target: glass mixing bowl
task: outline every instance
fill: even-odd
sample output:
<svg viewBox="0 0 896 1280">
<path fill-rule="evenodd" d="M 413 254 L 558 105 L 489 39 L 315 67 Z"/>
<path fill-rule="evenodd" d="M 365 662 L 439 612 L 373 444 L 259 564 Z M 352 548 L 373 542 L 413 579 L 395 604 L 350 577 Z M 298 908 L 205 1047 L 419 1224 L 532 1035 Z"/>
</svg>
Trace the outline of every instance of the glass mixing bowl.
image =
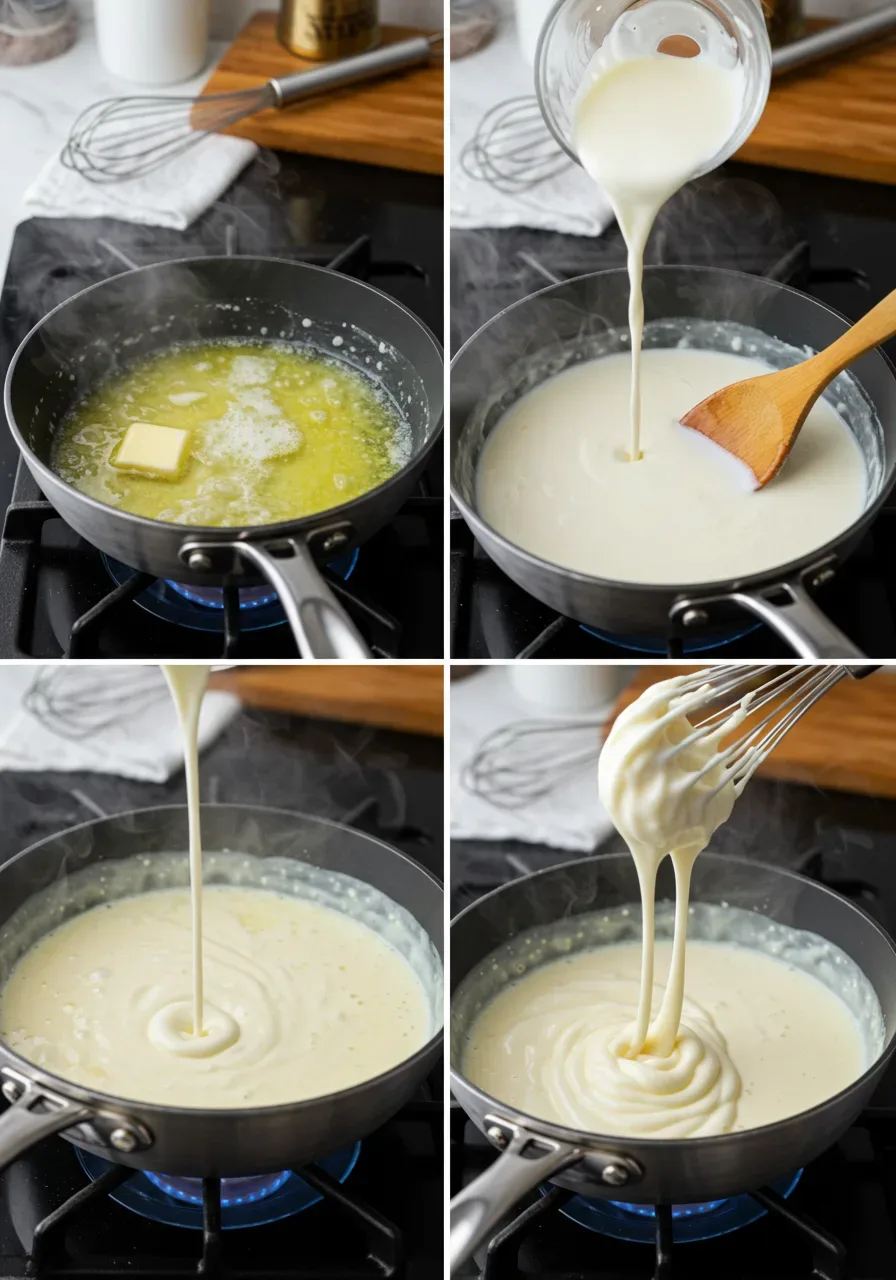
<svg viewBox="0 0 896 1280">
<path fill-rule="evenodd" d="M 746 141 L 762 114 L 769 90 L 772 62 L 771 48 L 761 5 L 755 0 L 602 0 L 558 0 L 542 28 L 536 53 L 535 90 L 546 124 L 561 147 L 576 163 L 579 159 L 572 139 L 576 101 L 594 56 L 607 40 L 614 40 L 623 56 L 648 56 L 670 37 L 686 37 L 724 65 L 741 65 L 744 78 L 744 97 L 740 122 L 721 151 L 691 176 L 696 177 L 722 164 Z"/>
</svg>

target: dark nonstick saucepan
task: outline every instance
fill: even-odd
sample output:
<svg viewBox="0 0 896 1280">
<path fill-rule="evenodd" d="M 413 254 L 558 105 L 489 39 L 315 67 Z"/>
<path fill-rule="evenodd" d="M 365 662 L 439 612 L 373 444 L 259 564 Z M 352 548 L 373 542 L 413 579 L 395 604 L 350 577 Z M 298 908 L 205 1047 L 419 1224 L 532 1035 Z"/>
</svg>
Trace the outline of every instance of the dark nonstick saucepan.
<svg viewBox="0 0 896 1280">
<path fill-rule="evenodd" d="M 267 878 L 279 875 L 271 859 L 289 860 L 356 878 L 401 906 L 413 917 L 414 963 L 432 1005 L 434 1032 L 429 1042 L 390 1071 L 339 1093 L 287 1105 L 220 1110 L 168 1107 L 131 1101 L 79 1086 L 39 1068 L 0 1042 L 0 1090 L 10 1106 L 0 1117 L 0 1170 L 45 1136 L 56 1133 L 109 1160 L 138 1169 L 183 1176 L 239 1176 L 299 1168 L 365 1135 L 390 1119 L 410 1097 L 438 1060 L 441 1048 L 441 974 L 443 895 L 440 884 L 418 864 L 375 838 L 331 822 L 282 810 L 236 805 L 211 805 L 201 808 L 206 881 L 227 882 L 226 866 L 237 865 L 236 876 L 248 876 L 246 854 L 267 862 Z M 102 864 L 106 896 L 126 868 L 125 860 L 141 859 L 146 867 L 145 890 L 188 884 L 186 807 L 176 806 L 137 811 L 86 823 L 29 847 L 0 869 L 0 986 L 20 953 L 38 939 L 48 918 L 53 924 L 97 901 L 95 870 Z M 18 912 L 16 930 L 8 922 Z"/>
<path fill-rule="evenodd" d="M 742 623 L 746 615 L 767 623 L 799 656 L 849 659 L 864 656 L 818 606 L 810 593 L 825 583 L 856 547 L 896 480 L 896 375 L 883 353 L 871 352 L 855 363 L 849 376 L 841 375 L 829 391 L 865 457 L 869 481 L 865 509 L 844 533 L 800 559 L 745 577 L 713 582 L 650 585 L 600 578 L 550 563 L 512 543 L 480 516 L 476 490 L 477 464 L 490 433 L 511 404 L 529 389 L 579 360 L 627 349 L 629 286 L 625 270 L 607 270 L 549 287 L 511 306 L 483 326 L 458 352 L 451 370 L 451 495 L 478 541 L 502 570 L 525 590 L 565 616 L 636 643 L 686 637 L 691 630 Z M 689 346 L 732 350 L 724 328 L 734 323 L 799 349 L 822 350 L 846 330 L 850 323 L 818 301 L 785 285 L 736 272 L 709 267 L 647 267 L 644 280 L 645 346 L 674 346 L 683 339 Z M 662 540 L 663 530 L 651 527 L 647 512 L 633 525 L 639 538 Z M 749 335 L 745 336 L 742 354 L 751 354 Z M 761 495 L 757 495 L 757 519 L 761 519 Z"/>
<path fill-rule="evenodd" d="M 24 339 L 10 364 L 5 387 L 5 413 L 22 455 L 45 496 L 78 534 L 125 565 L 161 578 L 199 585 L 247 585 L 265 578 L 278 593 L 301 654 L 308 657 L 364 658 L 372 655 L 316 566 L 352 549 L 390 521 L 410 493 L 442 428 L 443 364 L 440 346 L 426 326 L 398 302 L 368 284 L 328 269 L 290 261 L 242 256 L 184 260 L 132 270 L 80 292 L 49 313 Z M 266 338 L 313 344 L 379 378 L 405 419 L 411 438 L 410 456 L 400 471 L 383 484 L 345 504 L 314 515 L 273 525 L 242 528 L 184 526 L 137 516 L 96 501 L 62 481 L 49 465 L 55 426 L 84 394 L 122 367 L 177 343 Z"/>
<path fill-rule="evenodd" d="M 464 1076 L 461 1065 L 465 1040 L 483 999 L 484 986 L 501 980 L 502 967 L 482 963 L 513 938 L 530 935 L 516 957 L 523 966 L 538 962 L 536 948 L 546 939 L 545 958 L 551 957 L 551 938 L 559 939 L 563 954 L 605 935 L 607 942 L 640 937 L 640 910 L 622 911 L 640 900 L 633 859 L 628 853 L 604 855 L 553 867 L 515 881 L 481 898 L 455 918 L 451 927 L 451 1088 L 464 1110 L 502 1153 L 491 1167 L 456 1196 L 451 1205 L 451 1262 L 454 1269 L 494 1232 L 503 1217 L 534 1187 L 549 1180 L 583 1195 L 650 1204 L 694 1203 L 757 1190 L 779 1177 L 797 1171 L 835 1142 L 863 1109 L 896 1049 L 896 947 L 884 931 L 865 913 L 837 893 L 800 875 L 745 859 L 705 853 L 696 860 L 690 901 L 697 906 L 688 933 L 719 939 L 722 911 L 731 939 L 743 945 L 752 932 L 768 929 L 765 920 L 818 935 L 835 944 L 861 968 L 881 1006 L 885 1028 L 883 1049 L 856 1083 L 809 1111 L 760 1128 L 695 1139 L 645 1140 L 572 1130 L 531 1117 L 486 1094 Z M 668 861 L 661 867 L 657 899 L 672 901 L 675 886 Z M 813 950 L 807 950 L 806 967 L 811 973 Z"/>
</svg>

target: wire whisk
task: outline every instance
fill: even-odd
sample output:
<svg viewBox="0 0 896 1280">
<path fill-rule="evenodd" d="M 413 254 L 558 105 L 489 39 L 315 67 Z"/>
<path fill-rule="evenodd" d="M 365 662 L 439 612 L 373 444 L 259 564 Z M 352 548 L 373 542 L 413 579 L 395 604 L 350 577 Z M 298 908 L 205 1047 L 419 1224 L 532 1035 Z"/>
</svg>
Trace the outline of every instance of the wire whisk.
<svg viewBox="0 0 896 1280">
<path fill-rule="evenodd" d="M 721 764 L 723 772 L 717 786 L 705 793 L 704 800 L 707 804 L 721 789 L 733 782 L 737 796 L 780 741 L 821 697 L 846 677 L 861 678 L 880 668 L 876 666 L 788 666 L 764 665 L 752 667 L 725 665 L 701 670 L 682 682 L 669 717 L 680 715 L 684 699 L 685 713 L 695 729 L 682 740 L 659 756 L 662 763 L 697 745 L 721 744 L 742 722 L 748 726 L 734 741 L 711 754 L 707 763 L 693 774 L 692 785 Z"/>
<path fill-rule="evenodd" d="M 318 66 L 241 91 L 198 97 L 135 96 L 102 100 L 87 108 L 75 121 L 61 155 L 62 164 L 93 183 L 110 183 L 142 177 L 190 150 L 210 134 L 219 133 L 264 110 L 283 107 L 316 95 L 423 63 L 429 60 L 434 45 L 442 41 L 442 32 L 427 36 L 418 36 L 381 47 L 361 55 Z"/>
<path fill-rule="evenodd" d="M 24 694 L 22 705 L 44 728 L 61 737 L 74 741 L 84 740 L 116 725 L 124 724 L 156 706 L 170 710 L 172 720 L 175 715 L 168 686 L 158 665 L 116 667 L 110 664 L 103 667 L 52 667 L 41 670 Z M 209 668 L 213 673 L 229 669 L 234 664 L 215 664 Z"/>
<path fill-rule="evenodd" d="M 603 717 L 573 721 L 541 720 L 520 721 L 497 729 L 484 740 L 461 772 L 460 783 L 464 789 L 498 808 L 512 809 L 538 801 L 572 780 L 595 767 L 601 746 L 601 729 L 605 722 Z"/>
<path fill-rule="evenodd" d="M 548 129 L 536 98 L 530 95 L 512 98 L 495 105 L 482 117 L 473 136 L 462 149 L 459 160 L 463 172 L 473 179 L 484 181 L 503 193 L 512 195 L 521 194 L 560 174 L 574 163 L 560 147 Z"/>
<path fill-rule="evenodd" d="M 85 109 L 76 120 L 61 154 L 61 163 L 94 183 L 109 183 L 141 177 L 189 150 L 209 134 L 222 132 L 234 124 L 278 104 L 276 93 L 270 82 L 257 88 L 196 99 L 182 96 L 135 96 L 102 100 Z"/>
<path fill-rule="evenodd" d="M 44 728 L 61 737 L 75 741 L 87 739 L 117 724 L 122 724 L 171 698 L 158 667 L 117 667 L 110 665 L 102 668 L 84 667 L 58 667 L 41 670 L 25 693 L 22 705 Z"/>
</svg>

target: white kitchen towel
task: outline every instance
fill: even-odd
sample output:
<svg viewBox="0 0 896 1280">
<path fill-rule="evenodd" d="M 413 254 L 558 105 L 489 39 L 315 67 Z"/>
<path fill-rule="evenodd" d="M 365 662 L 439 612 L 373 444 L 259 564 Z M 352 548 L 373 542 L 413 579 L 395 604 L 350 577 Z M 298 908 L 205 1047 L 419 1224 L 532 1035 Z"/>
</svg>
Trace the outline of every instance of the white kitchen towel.
<svg viewBox="0 0 896 1280">
<path fill-rule="evenodd" d="M 101 666 L 0 666 L 0 771 L 32 771 L 95 772 L 162 784 L 183 766 L 183 745 L 174 703 L 159 666 L 120 666 L 107 663 Z M 204 699 L 199 734 L 200 749 L 204 749 L 224 730 L 240 709 L 237 697 L 213 690 Z"/>
<path fill-rule="evenodd" d="M 64 217 L 110 217 L 129 222 L 185 230 L 219 198 L 258 151 L 257 145 L 247 140 L 223 135 L 209 135 L 194 146 L 157 169 L 141 177 L 113 183 L 93 183 L 62 164 L 59 153 L 50 158 L 35 181 L 25 193 L 24 205 L 27 216 Z"/>
<path fill-rule="evenodd" d="M 450 164 L 450 225 L 459 229 L 522 227 L 556 231 L 570 234 L 598 236 L 614 220 L 608 199 L 578 164 L 571 164 L 558 175 L 522 193 L 508 194 L 497 190 L 486 181 L 470 177 L 461 166 L 460 156 L 487 111 L 502 101 L 524 95 L 534 95 L 533 73 L 521 54 L 512 15 L 504 14 L 496 37 L 485 49 L 451 63 Z"/>
<path fill-rule="evenodd" d="M 602 733 L 598 720 L 586 727 L 568 730 L 575 735 L 576 749 L 590 750 L 593 742 L 593 759 L 546 796 L 510 809 L 495 806 L 478 794 L 472 794 L 464 782 L 464 774 L 473 756 L 491 734 L 505 726 L 532 720 L 545 721 L 545 714 L 522 701 L 512 687 L 506 668 L 495 666 L 451 683 L 450 787 L 450 835 L 456 839 L 514 839 L 587 854 L 614 829 L 599 800 L 597 786 L 597 760 Z M 557 725 L 569 724 L 569 717 L 556 716 Z"/>
</svg>

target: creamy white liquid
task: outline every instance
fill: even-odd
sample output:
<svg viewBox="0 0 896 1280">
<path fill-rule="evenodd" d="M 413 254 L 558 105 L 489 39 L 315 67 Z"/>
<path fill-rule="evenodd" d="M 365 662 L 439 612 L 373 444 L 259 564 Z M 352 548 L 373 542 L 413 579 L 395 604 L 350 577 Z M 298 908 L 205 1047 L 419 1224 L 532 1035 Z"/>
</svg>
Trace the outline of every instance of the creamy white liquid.
<svg viewBox="0 0 896 1280">
<path fill-rule="evenodd" d="M 570 367 L 521 398 L 494 428 L 483 451 L 477 475 L 477 506 L 486 522 L 517 545 L 550 562 L 594 576 L 634 583 L 703 583 L 761 572 L 808 554 L 843 532 L 864 510 L 867 482 L 864 460 L 853 437 L 828 401 L 817 401 L 785 467 L 771 483 L 756 493 L 746 468 L 701 436 L 678 425 L 681 416 L 706 396 L 728 384 L 769 370 L 758 361 L 727 353 L 678 348 L 646 350 L 642 365 L 642 460 L 629 466 L 620 430 L 628 414 L 629 362 L 625 355 L 614 355 Z"/>
<path fill-rule="evenodd" d="M 690 879 L 695 859 L 706 848 L 713 833 L 730 816 L 738 790 L 718 756 L 719 742 L 746 718 L 749 694 L 716 729 L 683 746 L 694 733 L 686 713 L 706 700 L 706 690 L 682 695 L 683 676 L 655 683 L 618 716 L 601 751 L 597 776 L 601 801 L 631 851 L 637 871 L 642 902 L 643 931 L 641 989 L 636 1025 L 624 1038 L 624 1055 L 633 1059 L 642 1054 L 666 1058 L 672 1053 L 679 1035 L 684 992 L 685 957 Z M 655 883 L 661 861 L 670 855 L 676 880 L 676 911 L 673 950 L 667 986 L 657 1017 L 651 1022 L 654 975 L 654 917 Z"/>
<path fill-rule="evenodd" d="M 721 153 L 734 132 L 741 116 L 744 92 L 742 70 L 738 64 L 721 65 L 704 53 L 690 59 L 660 54 L 617 60 L 612 39 L 596 53 L 575 110 L 574 143 L 584 169 L 607 193 L 626 243 L 630 291 L 629 318 L 631 338 L 629 459 L 638 459 L 649 444 L 640 439 L 640 354 L 644 316 L 642 292 L 643 257 L 647 239 L 660 208 L 685 183 Z"/>
<path fill-rule="evenodd" d="M 276 1105 L 332 1093 L 373 1077 L 401 1062 L 427 1042 L 434 1028 L 423 985 L 403 956 L 366 925 L 326 906 L 277 893 L 215 885 L 204 889 L 205 1036 L 193 1036 L 191 999 L 193 962 L 191 902 L 187 889 L 164 890 L 116 900 L 76 916 L 38 942 L 17 964 L 0 996 L 0 1038 L 23 1057 L 65 1078 L 120 1097 L 184 1107 L 217 1108 Z"/>
<path fill-rule="evenodd" d="M 769 1124 L 818 1105 L 855 1081 L 869 1065 L 859 1028 L 843 1002 L 815 978 L 757 951 L 703 942 L 688 945 L 687 994 L 683 1009 L 682 1032 L 669 1056 L 642 1052 L 635 1060 L 619 1051 L 618 1038 L 635 1016 L 639 995 L 640 947 L 631 944 L 596 948 L 541 966 L 497 994 L 473 1025 L 462 1064 L 464 1075 L 494 1097 L 533 1116 L 590 1132 L 661 1138 L 700 1137 Z M 671 945 L 662 941 L 656 948 L 657 969 L 666 974 L 671 960 Z M 652 994 L 657 1005 L 663 1001 L 663 987 L 658 983 Z"/>
<path fill-rule="evenodd" d="M 163 664 L 162 669 L 168 682 L 176 707 L 183 735 L 185 772 L 187 789 L 193 959 L 192 1018 L 192 1035 L 200 1038 L 205 1030 L 204 1017 L 202 902 L 203 904 L 201 828 L 198 753 L 198 733 L 201 708 L 211 671 L 207 665 L 177 665 Z M 170 1048 L 189 1053 L 190 1048 L 178 1031 L 183 1021 L 183 1010 L 171 1008 L 166 1015 L 161 1015 L 156 1028 L 158 1034 L 167 1037 Z M 233 1035 L 233 1027 L 217 1025 L 210 1030 L 212 1043 L 223 1043 Z"/>
<path fill-rule="evenodd" d="M 432 1032 L 430 1006 L 422 984 L 405 958 L 367 926 L 323 905 L 253 888 L 203 887 L 198 764 L 198 722 L 210 668 L 164 665 L 183 731 L 189 817 L 190 890 L 157 891 L 117 900 L 84 912 L 51 932 L 21 958 L 0 995 L 0 1039 L 32 1061 L 71 1080 L 126 1098 L 190 1107 L 233 1107 L 284 1103 L 327 1094 L 371 1078 L 399 1063 L 426 1043 Z"/>
<path fill-rule="evenodd" d="M 688 713 L 707 701 L 708 687 L 684 693 L 685 676 L 655 683 L 618 716 L 603 747 L 599 765 L 599 791 L 604 806 L 632 853 L 640 886 L 643 933 L 642 947 L 608 946 L 537 968 L 488 1004 L 470 1033 L 463 1066 L 470 1079 L 493 1095 L 539 1117 L 597 1132 L 673 1137 L 703 1136 L 766 1124 L 812 1107 L 853 1082 L 867 1066 L 863 1033 L 844 1004 L 819 981 L 768 956 L 742 948 L 708 944 L 687 945 L 690 881 L 694 862 L 729 815 L 741 787 L 720 755 L 720 743 L 748 717 L 752 694 L 745 694 L 722 722 L 694 739 Z M 676 889 L 673 944 L 656 947 L 654 909 L 657 871 L 666 855 L 673 861 Z M 664 987 L 655 982 L 657 961 L 667 974 Z"/>
</svg>

